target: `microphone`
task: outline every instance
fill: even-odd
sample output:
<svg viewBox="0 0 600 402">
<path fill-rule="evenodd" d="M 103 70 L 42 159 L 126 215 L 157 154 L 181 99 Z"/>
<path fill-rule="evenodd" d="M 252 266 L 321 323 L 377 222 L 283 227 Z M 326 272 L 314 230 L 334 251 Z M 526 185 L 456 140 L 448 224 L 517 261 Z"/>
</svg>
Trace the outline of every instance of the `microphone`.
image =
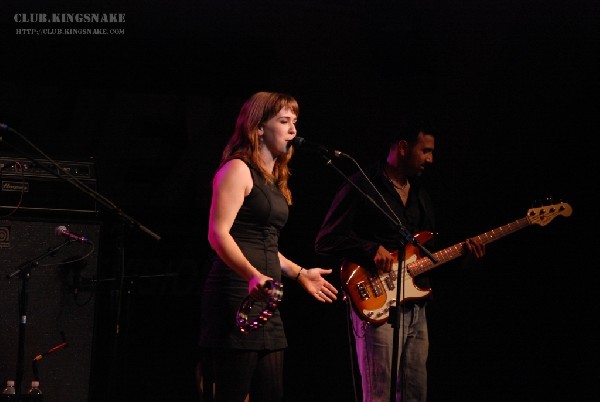
<svg viewBox="0 0 600 402">
<path fill-rule="evenodd" d="M 68 231 L 66 227 L 61 225 L 55 228 L 55 234 L 58 236 L 63 236 L 68 238 L 74 241 L 77 241 L 88 244 L 93 244 L 90 240 L 85 237 L 77 235 Z"/>
<path fill-rule="evenodd" d="M 320 153 L 324 155 L 332 155 L 336 157 L 349 157 L 348 155 L 340 151 L 336 150 L 330 150 L 324 146 L 304 139 L 303 137 L 296 136 L 291 142 L 292 146 L 297 149 L 305 148 L 312 151 Z"/>
</svg>

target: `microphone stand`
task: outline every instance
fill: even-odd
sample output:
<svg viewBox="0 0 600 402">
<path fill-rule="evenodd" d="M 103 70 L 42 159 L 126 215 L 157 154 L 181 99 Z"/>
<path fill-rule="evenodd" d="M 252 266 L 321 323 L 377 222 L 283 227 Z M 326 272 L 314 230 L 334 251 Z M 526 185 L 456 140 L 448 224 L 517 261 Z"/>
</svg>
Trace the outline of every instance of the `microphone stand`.
<svg viewBox="0 0 600 402">
<path fill-rule="evenodd" d="M 399 254 L 399 274 L 401 270 L 400 264 L 405 262 L 405 248 L 408 243 L 412 244 L 416 247 L 434 263 L 438 262 L 431 252 L 418 242 L 415 237 L 410 234 L 399 219 L 395 219 L 389 214 L 372 198 L 338 168 L 333 164 L 332 159 L 328 157 L 327 153 L 323 150 L 320 155 L 326 160 L 326 165 L 330 166 L 338 173 L 397 227 L 400 234 L 405 240 L 401 244 L 401 249 L 403 250 L 401 262 Z M 398 368 L 399 352 L 400 327 L 401 309 L 399 303 L 401 296 L 401 276 L 397 274 L 396 298 L 396 302 L 394 306 L 390 306 L 389 311 L 388 323 L 393 327 L 392 361 L 391 366 L 390 397 L 390 402 L 395 402 L 396 398 Z M 362 171 L 359 164 L 351 157 L 344 153 L 339 153 L 339 156 L 343 156 L 351 160 Z M 369 179 L 367 180 L 372 186 L 379 193 Z"/>
<path fill-rule="evenodd" d="M 35 166 L 43 169 L 59 179 L 66 181 L 104 207 L 105 210 L 111 212 L 120 222 L 118 241 L 119 265 L 118 271 L 119 283 L 116 305 L 117 311 L 114 330 L 115 339 L 114 354 L 118 353 L 117 348 L 118 342 L 121 332 L 121 305 L 123 301 L 125 268 L 123 225 L 126 224 L 130 227 L 137 229 L 148 235 L 157 241 L 162 240 L 159 236 L 148 228 L 124 212 L 108 199 L 85 184 L 67 171 L 63 169 L 52 159 L 20 133 L 5 124 L 0 123 L 0 130 L 5 130 L 15 134 L 22 139 L 39 153 L 56 168 L 55 172 L 37 163 L 37 161 L 13 145 L 9 144 L 0 136 L 0 141 L 32 162 Z M 111 383 L 107 392 L 107 401 L 111 401 Z M 109 378 L 114 378 L 117 376 L 113 373 Z M 113 371 L 112 366 L 109 371 Z"/>
<path fill-rule="evenodd" d="M 18 340 L 18 348 L 15 385 L 16 392 L 15 401 L 19 402 L 21 397 L 21 390 L 24 371 L 24 367 L 25 359 L 24 355 L 25 347 L 25 339 L 27 320 L 27 312 L 29 296 L 28 291 L 30 278 L 32 269 L 38 266 L 40 261 L 47 257 L 55 254 L 58 250 L 75 241 L 71 239 L 57 246 L 49 249 L 48 251 L 33 259 L 20 264 L 12 273 L 5 275 L 8 280 L 18 275 L 21 279 L 21 291 L 19 297 L 19 317 Z"/>
</svg>

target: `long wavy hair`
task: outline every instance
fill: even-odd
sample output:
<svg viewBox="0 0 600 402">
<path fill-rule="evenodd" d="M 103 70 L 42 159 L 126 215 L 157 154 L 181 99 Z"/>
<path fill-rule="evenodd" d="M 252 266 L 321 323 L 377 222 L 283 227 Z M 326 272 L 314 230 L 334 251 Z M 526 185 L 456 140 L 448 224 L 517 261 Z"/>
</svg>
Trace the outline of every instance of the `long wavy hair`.
<svg viewBox="0 0 600 402">
<path fill-rule="evenodd" d="M 292 204 L 291 192 L 288 186 L 288 179 L 290 175 L 288 164 L 294 151 L 292 147 L 284 154 L 278 156 L 275 162 L 273 173 L 267 171 L 263 168 L 259 150 L 260 144 L 259 127 L 267 121 L 277 115 L 282 108 L 290 108 L 298 117 L 299 111 L 298 102 L 289 94 L 274 92 L 258 92 L 251 96 L 242 106 L 237 119 L 234 131 L 223 151 L 219 167 L 220 168 L 228 161 L 234 159 L 240 159 L 255 166 L 267 182 L 275 185 L 280 189 L 288 204 Z"/>
</svg>

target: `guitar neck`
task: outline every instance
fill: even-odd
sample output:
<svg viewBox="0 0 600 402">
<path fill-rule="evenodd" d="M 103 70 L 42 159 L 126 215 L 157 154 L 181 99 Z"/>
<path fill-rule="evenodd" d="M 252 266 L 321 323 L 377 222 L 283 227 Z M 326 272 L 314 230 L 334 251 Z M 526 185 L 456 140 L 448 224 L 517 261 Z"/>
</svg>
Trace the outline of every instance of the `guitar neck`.
<svg viewBox="0 0 600 402">
<path fill-rule="evenodd" d="M 408 269 L 412 277 L 422 274 L 444 263 L 459 257 L 466 253 L 464 243 L 459 243 L 432 254 L 438 262 L 436 264 L 428 258 L 420 258 L 412 263 L 408 264 Z M 527 216 L 512 222 L 481 234 L 475 237 L 480 240 L 483 244 L 487 244 L 499 239 L 507 235 L 529 226 L 531 223 Z"/>
</svg>

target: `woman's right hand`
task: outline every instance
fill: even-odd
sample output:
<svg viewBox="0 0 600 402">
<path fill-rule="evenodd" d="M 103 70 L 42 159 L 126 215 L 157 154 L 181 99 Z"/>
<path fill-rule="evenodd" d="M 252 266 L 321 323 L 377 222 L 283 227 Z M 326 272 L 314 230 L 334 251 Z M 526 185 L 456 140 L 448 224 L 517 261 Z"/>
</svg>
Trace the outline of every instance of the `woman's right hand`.
<svg viewBox="0 0 600 402">
<path fill-rule="evenodd" d="M 255 301 L 267 300 L 271 293 L 271 289 L 266 286 L 267 281 L 271 281 L 274 279 L 267 276 L 259 273 L 252 276 L 249 281 L 248 290 L 251 299 Z"/>
</svg>

